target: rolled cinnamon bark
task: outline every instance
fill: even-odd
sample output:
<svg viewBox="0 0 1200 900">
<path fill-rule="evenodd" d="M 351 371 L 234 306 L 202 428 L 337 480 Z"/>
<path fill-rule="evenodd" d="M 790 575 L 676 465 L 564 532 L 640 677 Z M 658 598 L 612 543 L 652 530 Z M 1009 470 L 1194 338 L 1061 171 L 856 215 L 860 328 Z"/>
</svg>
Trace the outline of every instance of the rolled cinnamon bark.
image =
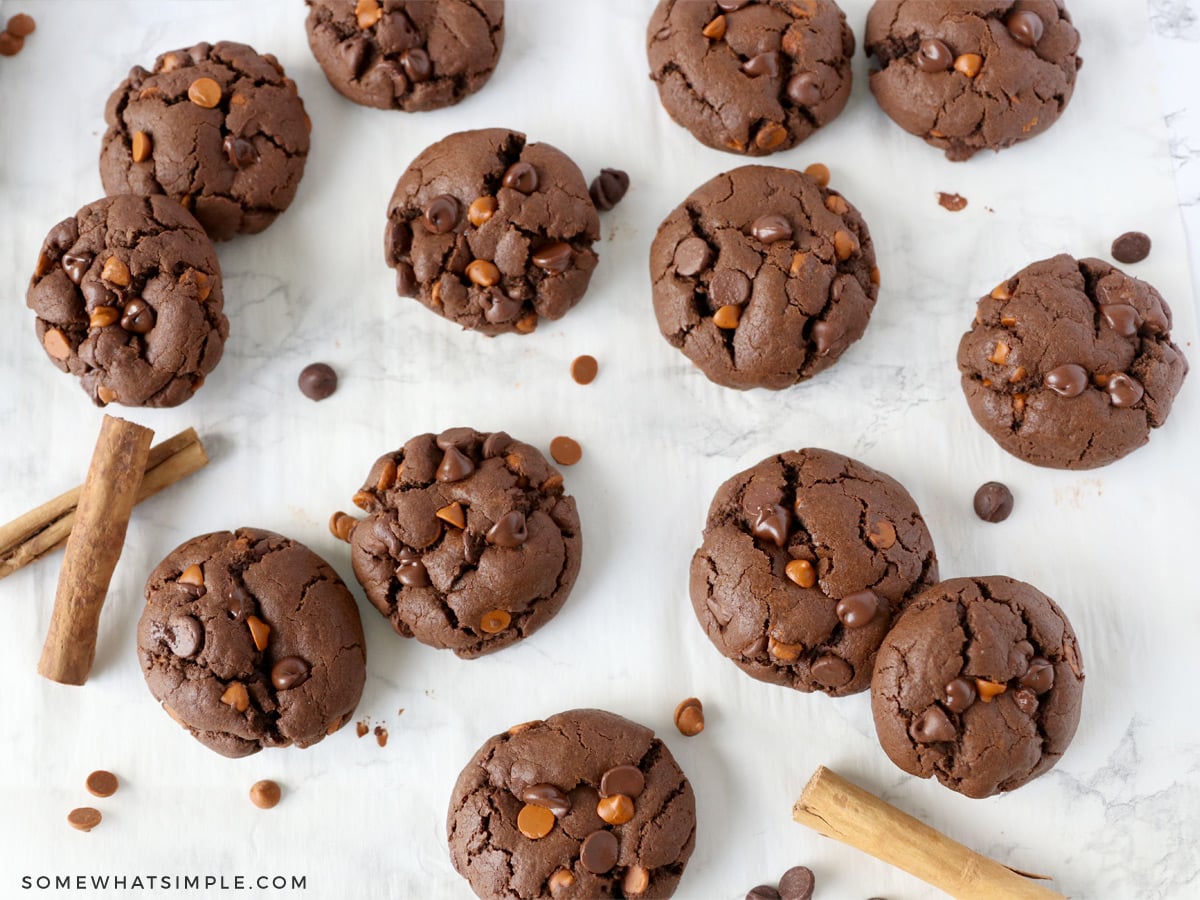
<svg viewBox="0 0 1200 900">
<path fill-rule="evenodd" d="M 903 870 L 961 900 L 1048 900 L 1064 896 L 962 845 L 824 767 L 818 767 L 793 808 L 793 819 L 827 836 L 845 843 Z"/>
<path fill-rule="evenodd" d="M 82 685 L 89 675 L 94 660 L 99 618 L 111 578 L 121 553 L 129 519 L 144 474 L 153 431 L 126 420 L 105 416 L 89 470 L 81 491 L 74 525 L 68 540 L 49 629 L 38 668 L 43 677 L 65 684 Z"/>
</svg>

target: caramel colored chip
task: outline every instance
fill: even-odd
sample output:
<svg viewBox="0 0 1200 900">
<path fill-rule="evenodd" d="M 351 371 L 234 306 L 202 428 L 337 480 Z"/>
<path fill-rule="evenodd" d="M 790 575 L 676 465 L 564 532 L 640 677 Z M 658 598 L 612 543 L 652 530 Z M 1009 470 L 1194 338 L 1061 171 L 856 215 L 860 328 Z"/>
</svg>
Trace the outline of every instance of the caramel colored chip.
<svg viewBox="0 0 1200 900">
<path fill-rule="evenodd" d="M 103 770 L 97 770 L 88 775 L 85 784 L 87 791 L 96 797 L 107 798 L 116 793 L 119 787 L 119 780 L 113 773 Z"/>
<path fill-rule="evenodd" d="M 823 188 L 829 185 L 831 178 L 831 173 L 828 167 L 821 163 L 814 163 L 805 168 L 804 172 L 818 183 Z"/>
<path fill-rule="evenodd" d="M 260 780 L 251 786 L 249 794 L 251 802 L 257 807 L 263 809 L 269 809 L 274 807 L 281 801 L 281 787 L 274 780 Z"/>
<path fill-rule="evenodd" d="M 67 819 L 70 826 L 80 831 L 89 832 L 102 821 L 102 815 L 99 810 L 89 807 L 72 809 L 69 813 Z"/>
<path fill-rule="evenodd" d="M 8 19 L 5 29 L 8 33 L 16 37 L 23 38 L 27 37 L 36 30 L 36 22 L 33 17 L 25 13 L 17 13 Z"/>
<path fill-rule="evenodd" d="M 597 815 L 608 824 L 615 825 L 622 825 L 632 820 L 635 810 L 633 800 L 624 794 L 614 794 L 614 795 L 600 799 L 597 805 Z"/>
<path fill-rule="evenodd" d="M 511 622 L 511 613 L 501 609 L 496 609 L 482 615 L 480 622 L 480 629 L 488 634 L 495 634 L 503 631 L 508 628 Z"/>
<path fill-rule="evenodd" d="M 386 491 L 393 487 L 396 482 L 399 470 L 396 464 L 393 460 L 389 459 L 385 461 L 381 471 L 376 486 L 376 490 L 380 492 Z"/>
<path fill-rule="evenodd" d="M 575 382 L 581 385 L 590 384 L 598 374 L 598 364 L 595 358 L 589 355 L 581 355 L 573 360 L 570 367 L 571 376 Z"/>
<path fill-rule="evenodd" d="M 257 650 L 262 651 L 267 648 L 269 640 L 270 626 L 254 615 L 249 615 L 246 620 L 254 643 Z"/>
<path fill-rule="evenodd" d="M 797 559 L 789 562 L 785 568 L 785 574 L 789 579 L 802 588 L 812 588 L 817 582 L 817 572 L 810 561 Z"/>
<path fill-rule="evenodd" d="M 999 284 L 992 290 L 990 295 L 992 299 L 1004 301 L 1011 299 L 1011 295 L 1006 281 Z"/>
<path fill-rule="evenodd" d="M 552 896 L 557 896 L 560 892 L 569 888 L 575 884 L 575 877 L 570 870 L 563 868 L 555 871 L 548 880 L 547 884 Z"/>
<path fill-rule="evenodd" d="M 435 513 L 436 517 L 449 524 L 454 527 L 461 529 L 465 528 L 466 522 L 465 512 L 462 506 L 458 501 L 455 501 L 440 509 Z"/>
<path fill-rule="evenodd" d="M 878 517 L 872 524 L 871 528 L 867 535 L 867 541 L 880 550 L 887 550 L 896 544 L 897 534 L 894 525 L 888 520 Z"/>
<path fill-rule="evenodd" d="M 517 332 L 523 334 L 528 334 L 533 332 L 537 327 L 539 318 L 537 313 L 529 313 L 518 320 L 515 325 Z"/>
<path fill-rule="evenodd" d="M 826 197 L 825 205 L 828 210 L 838 215 L 845 215 L 849 210 L 849 204 L 839 195 L 835 194 L 831 194 Z"/>
<path fill-rule="evenodd" d="M 768 641 L 768 650 L 771 656 L 783 662 L 793 662 L 798 659 L 803 649 L 803 644 L 789 644 L 778 641 L 773 637 L 770 637 Z"/>
<path fill-rule="evenodd" d="M 1013 327 L 1018 324 L 1018 320 L 1015 316 L 1009 315 L 1000 317 L 1000 325 L 1007 327 Z"/>
<path fill-rule="evenodd" d="M 983 703 L 989 703 L 996 697 L 1006 692 L 1007 688 L 1006 684 L 993 682 L 984 679 L 976 678 L 974 680 L 979 698 Z"/>
<path fill-rule="evenodd" d="M 204 578 L 202 568 L 197 564 L 192 564 L 185 568 L 176 581 L 180 583 L 195 586 L 204 586 Z"/>
<path fill-rule="evenodd" d="M 115 256 L 110 256 L 104 264 L 101 274 L 102 280 L 119 287 L 127 287 L 131 282 L 130 272 L 126 264 Z"/>
<path fill-rule="evenodd" d="M 843 230 L 839 230 L 835 232 L 834 241 L 835 252 L 839 260 L 844 261 L 848 259 L 860 249 L 858 239 L 850 232 Z"/>
<path fill-rule="evenodd" d="M 557 436 L 550 443 L 550 452 L 553 459 L 561 465 L 573 465 L 579 462 L 582 457 L 582 448 L 578 442 L 568 436 Z"/>
<path fill-rule="evenodd" d="M 96 390 L 96 394 L 101 403 L 106 405 L 116 400 L 117 396 L 115 391 L 105 385 L 99 385 Z"/>
<path fill-rule="evenodd" d="M 492 287 L 500 282 L 500 272 L 493 262 L 487 260 L 475 259 L 466 266 L 466 275 L 474 284 L 485 287 Z"/>
<path fill-rule="evenodd" d="M 1013 371 L 1008 380 L 1010 384 L 1014 384 L 1018 383 L 1027 377 L 1027 369 L 1023 366 L 1017 366 Z"/>
<path fill-rule="evenodd" d="M 958 56 L 954 62 L 954 69 L 965 76 L 972 78 L 978 74 L 984 61 L 980 55 L 968 53 Z"/>
<path fill-rule="evenodd" d="M 702 29 L 702 34 L 707 38 L 711 40 L 719 40 L 724 37 L 726 30 L 726 19 L 724 15 L 718 15 Z"/>
<path fill-rule="evenodd" d="M 788 132 L 780 123 L 768 122 L 761 127 L 755 136 L 755 143 L 758 148 L 764 150 L 772 150 L 780 146 L 787 140 Z"/>
<path fill-rule="evenodd" d="M 221 702 L 232 707 L 239 712 L 245 712 L 249 706 L 249 697 L 247 689 L 243 683 L 235 681 L 230 683 L 220 698 Z"/>
<path fill-rule="evenodd" d="M 877 287 L 881 284 L 881 274 L 879 269 L 877 266 L 872 268 L 870 275 L 870 280 L 871 284 Z"/>
<path fill-rule="evenodd" d="M 1003 365 L 1007 359 L 1010 351 L 1009 345 L 1002 341 L 997 341 L 993 350 L 992 354 L 988 357 L 989 361 L 997 365 Z"/>
<path fill-rule="evenodd" d="M 197 106 L 208 109 L 214 108 L 219 104 L 222 94 L 220 86 L 214 79 L 207 77 L 201 77 L 192 82 L 188 89 L 188 99 Z"/>
<path fill-rule="evenodd" d="M 642 894 L 648 889 L 650 881 L 649 870 L 639 865 L 634 865 L 627 869 L 622 882 L 622 889 L 625 897 L 632 897 Z"/>
<path fill-rule="evenodd" d="M 131 146 L 131 153 L 133 162 L 138 163 L 145 161 L 151 154 L 152 144 L 149 135 L 142 131 L 135 131 L 132 137 Z"/>
<path fill-rule="evenodd" d="M 89 318 L 89 328 L 102 328 L 110 326 L 120 318 L 121 314 L 115 307 L 107 306 L 99 306 L 94 309 Z"/>
<path fill-rule="evenodd" d="M 553 828 L 556 820 L 553 812 L 543 807 L 526 804 L 518 814 L 517 827 L 524 836 L 531 840 L 538 840 L 549 834 Z"/>
<path fill-rule="evenodd" d="M 355 10 L 357 22 L 360 28 L 365 30 L 373 26 L 379 22 L 382 17 L 383 11 L 378 0 L 357 0 Z"/>
<path fill-rule="evenodd" d="M 702 702 L 696 698 L 687 698 L 678 705 L 674 713 L 674 722 L 678 730 L 685 736 L 696 736 L 704 730 L 705 724 Z"/>
<path fill-rule="evenodd" d="M 487 222 L 493 215 L 497 207 L 497 201 L 495 197 L 489 196 L 480 196 L 471 203 L 468 209 L 468 220 L 472 226 L 478 227 Z"/>
<path fill-rule="evenodd" d="M 719 328 L 726 330 L 736 329 L 740 320 L 741 310 L 739 306 L 733 305 L 724 305 L 715 312 L 713 318 L 713 323 Z"/>
<path fill-rule="evenodd" d="M 803 270 L 808 258 L 808 254 L 803 252 L 796 252 L 793 257 L 789 269 L 789 274 L 794 277 L 799 275 Z"/>
<path fill-rule="evenodd" d="M 356 492 L 352 499 L 354 505 L 365 511 L 369 511 L 374 501 L 374 497 L 370 492 L 363 490 Z"/>
</svg>

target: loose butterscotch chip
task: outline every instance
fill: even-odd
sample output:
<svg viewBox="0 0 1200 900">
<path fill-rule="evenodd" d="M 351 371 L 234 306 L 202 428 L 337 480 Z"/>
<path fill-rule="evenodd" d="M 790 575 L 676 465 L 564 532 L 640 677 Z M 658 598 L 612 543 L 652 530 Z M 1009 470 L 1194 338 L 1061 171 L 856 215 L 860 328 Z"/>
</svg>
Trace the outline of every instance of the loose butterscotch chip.
<svg viewBox="0 0 1200 900">
<path fill-rule="evenodd" d="M 199 564 L 192 564 L 185 568 L 176 581 L 180 583 L 195 586 L 203 586 L 205 582 L 202 569 Z"/>
<path fill-rule="evenodd" d="M 553 812 L 543 807 L 526 804 L 518 814 L 517 823 L 518 828 L 525 837 L 531 840 L 538 840 L 549 834 L 553 828 L 556 820 Z"/>
<path fill-rule="evenodd" d="M 396 481 L 398 473 L 398 468 L 396 464 L 393 460 L 387 459 L 381 469 L 376 486 L 376 490 L 380 492 L 386 491 L 393 487 Z"/>
<path fill-rule="evenodd" d="M 281 787 L 272 780 L 260 780 L 252 785 L 249 793 L 251 802 L 257 807 L 264 809 L 274 808 L 281 800 Z"/>
<path fill-rule="evenodd" d="M 574 381 L 582 386 L 592 383 L 598 373 L 598 364 L 595 358 L 589 355 L 581 355 L 573 360 L 570 367 L 570 372 Z"/>
<path fill-rule="evenodd" d="M 897 535 L 894 525 L 886 519 L 880 518 L 875 520 L 867 536 L 867 540 L 877 549 L 886 550 L 890 548 L 896 543 Z"/>
<path fill-rule="evenodd" d="M 831 178 L 831 173 L 828 167 L 821 163 L 814 163 L 806 167 L 804 172 L 818 183 L 823 188 L 829 185 Z"/>
<path fill-rule="evenodd" d="M 678 705 L 674 713 L 674 722 L 678 730 L 685 736 L 695 736 L 704 730 L 705 722 L 702 704 L 698 698 L 687 698 Z"/>
<path fill-rule="evenodd" d="M 150 137 L 144 131 L 135 131 L 132 137 L 131 146 L 131 153 L 133 162 L 142 162 L 149 158 L 152 146 Z"/>
<path fill-rule="evenodd" d="M 460 529 L 465 528 L 466 522 L 465 512 L 462 506 L 457 500 L 437 510 L 435 516 L 448 524 Z"/>
<path fill-rule="evenodd" d="M 358 521 L 353 517 L 341 511 L 337 511 L 330 516 L 329 525 L 329 530 L 335 537 L 342 541 L 349 542 L 352 532 Z"/>
<path fill-rule="evenodd" d="M 492 287 L 500 282 L 500 273 L 495 264 L 487 260 L 475 259 L 466 266 L 466 275 L 474 284 L 485 287 Z"/>
<path fill-rule="evenodd" d="M 619 825 L 624 824 L 632 820 L 635 810 L 633 800 L 624 794 L 615 794 L 599 800 L 596 811 L 598 816 L 607 823 L 613 825 Z"/>
<path fill-rule="evenodd" d="M 954 62 L 954 69 L 964 75 L 971 78 L 975 77 L 979 72 L 984 61 L 980 55 L 968 53 L 958 56 Z"/>
<path fill-rule="evenodd" d="M 789 579 L 802 588 L 812 588 L 817 582 L 817 573 L 811 561 L 798 559 L 789 562 L 785 567 L 785 574 Z"/>
<path fill-rule="evenodd" d="M 352 501 L 356 506 L 365 511 L 369 510 L 375 497 L 368 491 L 360 490 L 353 496 Z"/>
<path fill-rule="evenodd" d="M 75 808 L 69 812 L 67 820 L 71 827 L 88 833 L 102 821 L 102 815 L 99 810 L 89 807 Z"/>
<path fill-rule="evenodd" d="M 511 613 L 501 609 L 496 609 L 486 613 L 481 617 L 480 624 L 480 629 L 486 633 L 491 634 L 495 634 L 503 631 L 508 628 L 511 622 Z"/>
<path fill-rule="evenodd" d="M 799 644 L 789 644 L 778 641 L 772 636 L 768 641 L 768 650 L 771 656 L 783 662 L 793 662 L 798 659 L 803 649 L 803 645 Z"/>
<path fill-rule="evenodd" d="M 547 884 L 552 896 L 557 896 L 558 893 L 571 887 L 575 882 L 575 878 L 573 874 L 569 869 L 557 869 L 549 878 Z"/>
<path fill-rule="evenodd" d="M 270 626 L 254 615 L 249 615 L 246 620 L 254 643 L 257 650 L 262 651 L 268 646 L 270 630 Z"/>
<path fill-rule="evenodd" d="M 799 275 L 807 262 L 808 254 L 803 252 L 796 252 L 793 257 L 789 269 L 789 274 L 794 277 Z"/>
<path fill-rule="evenodd" d="M 355 10 L 357 22 L 361 29 L 367 29 L 373 26 L 379 22 L 382 16 L 383 12 L 378 0 L 357 0 Z"/>
<path fill-rule="evenodd" d="M 996 697 L 1006 692 L 1007 688 L 1006 684 L 993 682 L 984 679 L 976 678 L 974 680 L 979 698 L 982 702 L 989 703 Z"/>
<path fill-rule="evenodd" d="M 724 15 L 718 15 L 702 29 L 702 34 L 707 38 L 711 40 L 719 40 L 724 37 L 726 30 L 726 19 Z"/>
<path fill-rule="evenodd" d="M 840 195 L 834 194 L 830 194 L 825 201 L 825 205 L 828 210 L 838 215 L 845 215 L 849 209 L 848 203 Z"/>
<path fill-rule="evenodd" d="M 497 201 L 495 197 L 489 196 L 480 196 L 471 203 L 468 209 L 468 220 L 472 226 L 478 227 L 487 222 L 497 210 Z"/>
<path fill-rule="evenodd" d="M 193 81 L 188 89 L 188 97 L 191 102 L 200 107 L 208 109 L 214 108 L 219 104 L 222 94 L 220 86 L 214 79 L 207 77 L 202 77 Z"/>
<path fill-rule="evenodd" d="M 110 326 L 119 319 L 121 314 L 115 307 L 107 306 L 99 306 L 94 309 L 90 315 L 89 320 L 89 328 L 102 328 Z"/>
<path fill-rule="evenodd" d="M 835 252 L 839 260 L 844 261 L 850 258 L 853 254 L 859 250 L 859 243 L 856 237 L 850 232 L 843 230 L 839 230 L 835 232 L 834 239 Z"/>
<path fill-rule="evenodd" d="M 8 19 L 5 28 L 8 33 L 16 37 L 23 38 L 27 37 L 36 30 L 36 21 L 29 15 L 25 13 L 17 13 Z"/>
<path fill-rule="evenodd" d="M 992 354 L 988 357 L 989 361 L 997 365 L 1003 365 L 1007 359 L 1010 351 L 1009 345 L 1002 341 L 997 341 L 993 350 Z"/>
<path fill-rule="evenodd" d="M 89 774 L 86 779 L 85 786 L 89 793 L 97 797 L 106 798 L 115 794 L 119 786 L 119 780 L 113 773 L 103 770 L 97 770 Z"/>
<path fill-rule="evenodd" d="M 245 712 L 249 706 L 249 697 L 247 689 L 243 683 L 237 681 L 230 683 L 220 698 L 221 702 L 232 707 L 239 712 Z"/>
<path fill-rule="evenodd" d="M 119 287 L 127 287 L 131 282 L 130 272 L 126 264 L 115 256 L 110 256 L 106 261 L 102 269 L 101 279 Z"/>
<path fill-rule="evenodd" d="M 719 328 L 727 330 L 736 329 L 740 320 L 741 310 L 739 306 L 733 305 L 724 305 L 717 310 L 714 314 L 713 319 L 714 324 Z"/>
<path fill-rule="evenodd" d="M 579 462 L 582 457 L 582 448 L 578 442 L 568 436 L 557 436 L 550 443 L 550 452 L 553 459 L 561 465 L 573 465 Z"/>
</svg>

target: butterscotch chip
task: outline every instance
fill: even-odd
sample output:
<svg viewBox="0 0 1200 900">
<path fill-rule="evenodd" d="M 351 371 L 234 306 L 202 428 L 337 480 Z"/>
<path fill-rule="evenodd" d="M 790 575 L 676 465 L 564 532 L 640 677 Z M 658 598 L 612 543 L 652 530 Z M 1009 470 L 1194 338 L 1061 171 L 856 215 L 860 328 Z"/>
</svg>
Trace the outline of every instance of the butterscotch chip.
<svg viewBox="0 0 1200 900">
<path fill-rule="evenodd" d="M 859 243 L 856 237 L 848 231 L 842 230 L 837 230 L 834 235 L 834 243 L 836 255 L 839 260 L 844 261 L 850 258 L 859 248 Z"/>
<path fill-rule="evenodd" d="M 1002 341 L 997 341 L 992 352 L 988 358 L 990 362 L 999 365 L 1003 365 L 1007 359 L 1010 351 L 1009 345 Z"/>
<path fill-rule="evenodd" d="M 87 791 L 97 797 L 106 798 L 115 794 L 119 786 L 119 780 L 113 773 L 103 770 L 97 770 L 88 775 L 85 784 Z"/>
<path fill-rule="evenodd" d="M 968 77 L 973 78 L 978 74 L 982 66 L 983 60 L 981 56 L 977 54 L 969 53 L 958 56 L 955 60 L 953 66 L 955 70 Z"/>
<path fill-rule="evenodd" d="M 980 700 L 985 703 L 990 703 L 998 696 L 1006 692 L 1007 688 L 1007 684 L 992 682 L 984 679 L 976 678 L 974 680 L 977 692 Z"/>
<path fill-rule="evenodd" d="M 622 883 L 623 894 L 627 897 L 639 895 L 645 892 L 649 886 L 650 878 L 649 872 L 644 866 L 635 865 L 626 870 Z"/>
<path fill-rule="evenodd" d="M 69 341 L 61 330 L 53 328 L 46 331 L 42 340 L 44 348 L 51 357 L 60 361 L 65 361 L 72 353 Z"/>
<path fill-rule="evenodd" d="M 131 155 L 134 162 L 142 162 L 149 158 L 151 153 L 152 143 L 150 137 L 143 131 L 135 131 L 131 140 Z"/>
<path fill-rule="evenodd" d="M 455 501 L 437 510 L 436 517 L 456 528 L 461 529 L 465 528 L 466 522 L 465 513 L 461 503 Z"/>
<path fill-rule="evenodd" d="M 254 615 L 248 615 L 246 621 L 254 643 L 257 650 L 262 651 L 267 648 L 269 642 L 270 626 Z"/>
<path fill-rule="evenodd" d="M 785 567 L 785 574 L 789 579 L 802 588 L 812 588 L 817 582 L 817 572 L 810 561 L 797 559 L 789 562 Z"/>
<path fill-rule="evenodd" d="M 678 730 L 685 736 L 694 736 L 703 731 L 705 724 L 702 703 L 698 698 L 688 698 L 681 702 L 677 707 L 674 714 L 674 722 Z"/>
<path fill-rule="evenodd" d="M 793 256 L 789 269 L 789 274 L 794 277 L 799 275 L 803 270 L 808 258 L 808 254 L 799 250 Z"/>
<path fill-rule="evenodd" d="M 759 129 L 755 136 L 754 144 L 761 150 L 769 152 L 780 147 L 787 141 L 789 136 L 788 131 L 783 125 L 773 122 L 768 122 Z"/>
<path fill-rule="evenodd" d="M 1007 282 L 1001 282 L 992 290 L 990 295 L 993 299 L 1005 301 L 1011 299 L 1011 294 Z"/>
<path fill-rule="evenodd" d="M 239 712 L 245 712 L 249 706 L 249 698 L 247 688 L 243 683 L 235 681 L 228 685 L 221 697 L 221 702 L 232 707 Z"/>
<path fill-rule="evenodd" d="M 500 273 L 495 264 L 488 260 L 476 259 L 466 266 L 466 275 L 474 284 L 484 287 L 492 287 L 500 282 Z"/>
<path fill-rule="evenodd" d="M 831 179 L 831 173 L 829 168 L 825 165 L 821 163 L 814 163 L 806 167 L 804 172 L 811 177 L 822 187 L 828 187 Z"/>
<path fill-rule="evenodd" d="M 110 326 L 118 320 L 121 314 L 115 307 L 107 306 L 99 306 L 94 309 L 89 318 L 89 328 L 102 328 Z"/>
<path fill-rule="evenodd" d="M 548 887 L 551 892 L 552 896 L 556 896 L 562 891 L 572 886 L 575 882 L 575 878 L 573 874 L 570 870 L 564 868 L 555 871 L 550 877 L 547 882 Z"/>
<path fill-rule="evenodd" d="M 579 462 L 582 457 L 582 448 L 578 442 L 568 436 L 557 436 L 550 442 L 550 452 L 553 459 L 561 465 L 573 465 Z"/>
<path fill-rule="evenodd" d="M 89 807 L 84 807 L 71 810 L 67 818 L 69 824 L 74 828 L 81 831 L 89 832 L 100 823 L 102 819 L 102 815 L 99 810 Z"/>
<path fill-rule="evenodd" d="M 554 814 L 548 809 L 530 804 L 526 804 L 518 814 L 517 825 L 521 833 L 530 840 L 538 840 L 549 834 L 553 828 L 556 820 Z"/>
<path fill-rule="evenodd" d="M 849 206 L 846 200 L 838 194 L 829 194 L 825 200 L 825 205 L 828 210 L 838 215 L 844 215 L 849 211 Z"/>
<path fill-rule="evenodd" d="M 598 801 L 596 812 L 601 819 L 611 825 L 622 825 L 632 820 L 635 810 L 633 800 L 628 796 L 621 794 L 616 794 L 602 798 Z"/>
<path fill-rule="evenodd" d="M 251 802 L 256 806 L 262 809 L 269 809 L 274 807 L 281 801 L 281 787 L 274 780 L 260 780 L 251 786 L 249 794 Z"/>
<path fill-rule="evenodd" d="M 131 282 L 131 274 L 126 264 L 116 256 L 110 256 L 104 264 L 101 274 L 103 280 L 119 287 L 127 287 Z"/>
<path fill-rule="evenodd" d="M 717 327 L 726 330 L 736 329 L 740 321 L 741 309 L 738 305 L 726 305 L 721 307 L 714 313 L 713 322 Z"/>
<path fill-rule="evenodd" d="M 580 385 L 590 384 L 598 374 L 598 363 L 595 358 L 589 355 L 582 355 L 573 360 L 570 369 L 573 380 Z"/>
<path fill-rule="evenodd" d="M 772 657 L 783 662 L 793 662 L 798 659 L 804 648 L 803 644 L 792 644 L 780 642 L 773 637 L 768 639 L 768 651 Z"/>
<path fill-rule="evenodd" d="M 342 541 L 349 542 L 354 528 L 357 524 L 358 520 L 343 512 L 339 511 L 332 514 L 329 521 L 329 530 L 335 537 Z"/>
<path fill-rule="evenodd" d="M 219 104 L 222 94 L 220 86 L 214 79 L 207 77 L 201 77 L 194 80 L 188 88 L 188 97 L 191 102 L 200 107 L 208 109 L 214 108 Z"/>
<path fill-rule="evenodd" d="M 383 12 L 378 0 L 357 0 L 355 8 L 356 19 L 360 29 L 367 29 L 377 24 L 381 19 Z"/>
<path fill-rule="evenodd" d="M 877 266 L 872 268 L 869 276 L 871 284 L 877 287 L 881 284 L 881 276 L 879 268 Z"/>
<path fill-rule="evenodd" d="M 500 609 L 496 609 L 482 615 L 480 623 L 480 629 L 486 633 L 491 634 L 496 634 L 508 628 L 511 622 L 511 614 L 504 610 Z"/>
<path fill-rule="evenodd" d="M 8 31 L 0 32 L 0 56 L 9 57 L 16 56 L 23 48 L 25 39 Z"/>
<path fill-rule="evenodd" d="M 896 530 L 892 522 L 879 517 L 872 525 L 867 537 L 868 542 L 878 549 L 886 550 L 895 545 L 897 538 Z"/>
<path fill-rule="evenodd" d="M 374 501 L 374 497 L 369 491 L 363 490 L 358 490 L 352 498 L 354 505 L 365 511 L 369 511 Z"/>
<path fill-rule="evenodd" d="M 117 393 L 106 385 L 98 385 L 96 389 L 96 396 L 101 404 L 106 405 L 117 399 Z"/>
<path fill-rule="evenodd" d="M 468 220 L 472 226 L 478 227 L 487 222 L 495 212 L 497 205 L 496 198 L 491 196 L 482 196 L 475 199 L 468 208 Z"/>
<path fill-rule="evenodd" d="M 527 334 L 532 333 L 537 327 L 539 318 L 537 313 L 530 313 L 520 318 L 516 323 L 515 328 L 518 333 Z"/>
<path fill-rule="evenodd" d="M 187 584 L 199 587 L 204 585 L 204 578 L 202 568 L 197 564 L 193 564 L 186 567 L 177 579 L 179 583 Z"/>
<path fill-rule="evenodd" d="M 387 459 L 381 468 L 379 477 L 376 486 L 376 491 L 383 492 L 388 490 L 395 485 L 398 474 L 398 468 L 394 460 Z"/>
</svg>

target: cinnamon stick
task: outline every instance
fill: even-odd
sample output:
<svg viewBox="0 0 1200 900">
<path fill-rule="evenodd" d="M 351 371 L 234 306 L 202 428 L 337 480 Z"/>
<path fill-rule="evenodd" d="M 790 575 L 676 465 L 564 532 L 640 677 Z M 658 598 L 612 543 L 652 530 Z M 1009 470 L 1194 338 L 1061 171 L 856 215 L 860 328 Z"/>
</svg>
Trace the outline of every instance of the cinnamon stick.
<svg viewBox="0 0 1200 900">
<path fill-rule="evenodd" d="M 0 527 L 0 580 L 64 545 L 73 527 L 82 486 L 73 489 Z M 209 460 L 195 429 L 190 428 L 153 446 L 147 459 L 146 472 L 136 498 L 137 504 L 205 466 Z"/>
<path fill-rule="evenodd" d="M 962 845 L 824 767 L 818 767 L 793 808 L 793 819 L 827 836 L 845 843 L 899 868 L 961 900 L 991 900 L 1001 897 L 1011 900 L 1048 900 L 1064 896 Z"/>
<path fill-rule="evenodd" d="M 76 512 L 76 520 L 67 544 L 49 629 L 38 668 L 43 677 L 65 684 L 81 685 L 86 681 L 94 661 L 99 618 L 113 572 L 122 550 L 128 522 L 145 470 L 153 431 L 136 424 L 105 415 Z"/>
</svg>

